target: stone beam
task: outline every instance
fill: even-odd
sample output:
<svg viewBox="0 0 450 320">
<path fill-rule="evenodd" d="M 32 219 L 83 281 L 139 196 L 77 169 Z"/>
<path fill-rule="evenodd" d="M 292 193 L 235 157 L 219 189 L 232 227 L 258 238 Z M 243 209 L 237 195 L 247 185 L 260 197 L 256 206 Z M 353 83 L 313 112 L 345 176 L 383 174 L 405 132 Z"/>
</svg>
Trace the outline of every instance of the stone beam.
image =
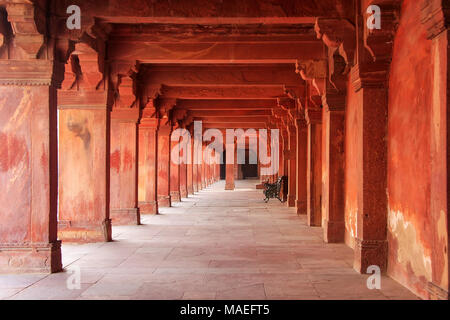
<svg viewBox="0 0 450 320">
<path fill-rule="evenodd" d="M 316 41 L 291 43 L 287 42 L 259 43 L 162 43 L 149 43 L 141 42 L 137 43 L 122 41 L 117 43 L 111 42 L 108 43 L 108 50 L 109 58 L 115 60 L 138 60 L 142 63 L 254 63 L 294 63 L 298 60 L 320 59 L 325 58 L 324 54 L 323 43 Z"/>
<path fill-rule="evenodd" d="M 235 99 L 237 100 L 230 99 L 222 100 L 218 99 L 214 100 L 203 99 L 195 100 L 181 100 L 177 100 L 177 108 L 183 108 L 188 109 L 192 111 L 219 110 L 270 110 L 278 107 L 276 99 Z"/>
<path fill-rule="evenodd" d="M 259 122 L 266 122 L 269 118 L 266 116 L 260 116 L 248 117 L 242 116 L 244 117 L 234 116 L 232 113 L 230 116 L 226 117 L 212 117 L 208 116 L 204 117 L 195 117 L 194 119 L 197 121 L 219 122 L 246 122 L 250 123 Z"/>
<path fill-rule="evenodd" d="M 276 84 L 290 86 L 298 86 L 301 82 L 301 78 L 293 72 L 292 64 L 280 64 L 267 66 L 255 65 L 231 65 L 207 66 L 203 65 L 191 66 L 167 65 L 168 66 L 141 66 L 142 70 L 141 79 L 147 84 L 152 85 L 163 84 L 172 86 L 195 85 L 271 85 Z"/>
<path fill-rule="evenodd" d="M 177 99 L 258 99 L 262 97 L 273 99 L 284 96 L 284 90 L 282 86 L 203 86 L 162 86 L 161 93 L 164 98 Z"/>
<path fill-rule="evenodd" d="M 189 115 L 193 116 L 194 117 L 213 117 L 211 118 L 220 117 L 227 117 L 231 116 L 236 117 L 251 117 L 268 116 L 272 116 L 272 114 L 271 110 L 243 110 L 235 109 L 230 112 L 230 110 L 208 111 L 189 111 Z"/>
<path fill-rule="evenodd" d="M 320 4 L 310 1 L 294 1 L 287 4 L 282 0 L 271 1 L 257 0 L 232 0 L 224 4 L 220 2 L 212 2 L 208 0 L 193 0 L 188 7 L 184 2 L 172 2 L 168 0 L 153 2 L 145 0 L 131 0 L 127 1 L 121 0 L 98 1 L 86 0 L 60 0 L 55 3 L 55 12 L 61 17 L 66 16 L 66 10 L 68 6 L 74 4 L 78 5 L 87 17 L 97 17 L 104 21 L 119 23 L 169 23 L 220 24 L 253 24 L 270 23 L 283 24 L 314 23 L 310 17 L 324 16 L 335 17 L 347 17 L 353 8 L 353 2 L 346 0 L 322 0 Z M 9 1 L 2 0 L 0 3 Z"/>
</svg>

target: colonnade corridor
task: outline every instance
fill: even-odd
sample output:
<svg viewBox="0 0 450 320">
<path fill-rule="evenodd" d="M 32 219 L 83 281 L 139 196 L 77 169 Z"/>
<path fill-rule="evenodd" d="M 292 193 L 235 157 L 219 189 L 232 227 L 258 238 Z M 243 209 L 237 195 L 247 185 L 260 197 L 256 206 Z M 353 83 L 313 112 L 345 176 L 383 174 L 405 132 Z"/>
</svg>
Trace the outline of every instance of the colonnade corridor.
<svg viewBox="0 0 450 320">
<path fill-rule="evenodd" d="M 381 290 L 369 290 L 366 283 L 368 275 L 359 275 L 353 268 L 353 250 L 344 244 L 327 244 L 323 242 L 323 228 L 311 228 L 306 225 L 306 215 L 297 215 L 295 208 L 290 208 L 273 199 L 268 204 L 264 203 L 261 190 L 256 190 L 257 180 L 237 180 L 235 191 L 224 191 L 225 181 L 220 181 L 186 198 L 169 208 L 161 208 L 159 215 L 144 215 L 140 226 L 113 226 L 113 242 L 72 245 L 62 244 L 62 253 L 65 272 L 47 275 L 1 275 L 2 286 L 0 297 L 6 299 L 191 299 L 199 300 L 232 299 L 417 299 L 411 292 L 390 278 L 382 275 Z M 68 289 L 68 279 L 79 271 L 81 287 Z"/>
</svg>

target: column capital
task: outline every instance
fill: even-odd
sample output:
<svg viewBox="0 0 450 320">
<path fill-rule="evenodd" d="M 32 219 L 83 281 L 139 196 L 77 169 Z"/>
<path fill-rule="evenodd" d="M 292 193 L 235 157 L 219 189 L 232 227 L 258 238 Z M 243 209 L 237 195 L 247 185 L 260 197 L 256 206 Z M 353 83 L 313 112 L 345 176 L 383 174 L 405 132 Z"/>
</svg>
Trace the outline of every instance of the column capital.
<svg viewBox="0 0 450 320">
<path fill-rule="evenodd" d="M 113 110 L 111 113 L 111 120 L 114 121 L 119 122 L 123 122 L 138 123 L 140 117 L 140 113 L 139 109 L 135 108 L 123 109 L 125 108 L 118 108 Z"/>
<path fill-rule="evenodd" d="M 346 99 L 346 94 L 344 93 L 328 93 L 322 96 L 322 103 L 325 112 L 343 112 L 345 111 Z"/>
<path fill-rule="evenodd" d="M 300 117 L 296 119 L 295 120 L 295 125 L 297 129 L 302 129 L 307 127 L 307 122 L 305 118 L 304 117 Z"/>
<path fill-rule="evenodd" d="M 307 108 L 305 111 L 305 117 L 307 124 L 307 125 L 314 124 L 321 124 L 322 122 L 322 110 L 320 109 L 313 109 Z"/>
<path fill-rule="evenodd" d="M 277 102 L 279 107 L 285 110 L 291 110 L 296 108 L 295 101 L 296 100 L 286 97 L 284 98 L 277 98 Z"/>
<path fill-rule="evenodd" d="M 158 135 L 163 135 L 170 136 L 172 132 L 172 128 L 173 129 L 171 125 L 165 125 L 160 123 L 158 127 Z"/>
<path fill-rule="evenodd" d="M 0 59 L 0 86 L 54 86 L 59 88 L 64 78 L 64 64 L 56 61 L 46 60 L 6 60 Z"/>
</svg>

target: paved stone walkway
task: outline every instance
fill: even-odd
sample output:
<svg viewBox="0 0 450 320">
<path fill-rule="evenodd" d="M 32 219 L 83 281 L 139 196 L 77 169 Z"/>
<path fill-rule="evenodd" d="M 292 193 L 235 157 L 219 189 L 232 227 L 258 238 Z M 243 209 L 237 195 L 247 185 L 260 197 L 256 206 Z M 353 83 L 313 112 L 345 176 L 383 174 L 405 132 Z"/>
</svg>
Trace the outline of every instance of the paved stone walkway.
<svg viewBox="0 0 450 320">
<path fill-rule="evenodd" d="M 296 215 L 294 211 L 274 200 L 267 204 L 263 203 L 261 190 L 255 190 L 256 181 L 236 181 L 236 191 L 224 191 L 224 182 L 222 181 L 177 204 L 172 208 L 162 209 L 160 216 L 143 216 L 143 226 L 113 227 L 114 242 L 108 243 L 77 245 L 63 245 L 63 262 L 67 272 L 49 275 L 0 275 L 0 299 L 261 299 L 417 299 L 414 295 L 388 277 L 382 277 L 382 290 L 369 290 L 366 285 L 367 276 L 357 274 L 352 268 L 353 251 L 343 244 L 324 244 L 322 238 L 322 228 L 307 228 L 305 217 Z M 76 270 L 80 270 L 81 288 L 68 290 L 67 280 Z"/>
</svg>

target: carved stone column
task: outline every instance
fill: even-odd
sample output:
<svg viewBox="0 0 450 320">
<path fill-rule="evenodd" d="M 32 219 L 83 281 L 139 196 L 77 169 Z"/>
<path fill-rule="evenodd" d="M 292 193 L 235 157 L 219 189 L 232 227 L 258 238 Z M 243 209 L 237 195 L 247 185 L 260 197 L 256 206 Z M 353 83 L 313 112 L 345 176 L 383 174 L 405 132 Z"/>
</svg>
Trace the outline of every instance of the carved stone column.
<svg viewBox="0 0 450 320">
<path fill-rule="evenodd" d="M 138 144 L 137 123 L 140 116 L 136 98 L 133 89 L 133 80 L 130 76 L 116 75 L 120 77 L 120 84 L 117 89 L 119 95 L 115 102 L 111 116 L 111 154 L 110 158 L 111 174 L 110 202 L 111 208 L 111 219 L 114 225 L 140 225 L 140 212 L 138 206 L 138 157 L 137 152 Z"/>
<path fill-rule="evenodd" d="M 296 170 L 297 176 L 296 183 L 296 208 L 298 214 L 307 214 L 307 153 L 308 129 L 306 121 L 303 116 L 303 118 L 296 119 L 296 143 L 297 147 L 296 152 Z"/>
<path fill-rule="evenodd" d="M 297 134 L 295 125 L 291 121 L 288 127 L 288 135 L 289 151 L 285 154 L 288 159 L 288 184 L 289 182 L 288 191 L 288 198 L 287 205 L 290 207 L 296 207 L 296 203 L 297 193 L 296 194 L 297 178 L 296 169 L 297 163 L 296 158 L 297 148 L 296 143 L 297 145 Z"/>
<path fill-rule="evenodd" d="M 188 159 L 186 167 L 187 173 L 187 191 L 188 195 L 193 195 L 194 193 L 194 160 L 195 162 L 194 155 L 194 149 L 193 151 L 194 140 L 193 133 L 191 129 L 192 126 L 189 126 L 189 131 L 191 138 L 188 147 L 191 151 L 190 156 Z"/>
<path fill-rule="evenodd" d="M 56 91 L 62 81 L 64 72 L 64 64 L 50 59 L 39 59 L 37 53 L 44 43 L 43 36 L 37 30 L 34 18 L 35 9 L 31 4 L 14 2 L 6 5 L 9 22 L 14 26 L 16 17 L 22 27 L 19 32 L 29 32 L 28 46 L 23 47 L 21 39 L 27 44 L 27 34 L 15 34 L 13 38 L 3 43 L 0 32 L 0 49 L 8 50 L 10 46 L 24 55 L 12 55 L 7 59 L 0 56 L 0 143 L 0 273 L 19 273 L 23 272 L 40 273 L 58 272 L 62 270 L 61 255 L 61 242 L 57 240 L 57 203 L 58 169 L 57 116 Z M 0 16 L 0 24 L 8 26 L 8 21 L 3 21 Z M 13 9 L 18 16 L 12 14 Z"/>
<path fill-rule="evenodd" d="M 345 167 L 344 142 L 345 134 L 345 96 L 339 94 L 334 96 L 329 93 L 324 102 L 323 118 L 322 163 L 322 208 L 324 235 L 324 241 L 332 243 L 343 242 L 345 234 L 345 205 L 344 201 L 345 197 L 344 183 Z"/>
<path fill-rule="evenodd" d="M 320 109 L 312 109 L 306 108 L 305 117 L 307 123 L 308 129 L 307 154 L 307 222 L 309 226 L 322 226 L 322 220 L 321 205 L 322 197 L 321 191 L 322 187 L 322 146 L 321 148 L 322 140 L 322 113 Z"/>
<path fill-rule="evenodd" d="M 172 159 L 170 161 L 170 191 L 171 201 L 174 202 L 180 202 L 181 200 L 180 189 L 180 167 L 181 165 Z M 171 139 L 170 143 L 170 147 L 171 153 L 175 153 L 179 154 L 180 152 L 180 145 L 178 141 L 172 141 Z M 177 129 L 176 125 L 173 129 Z"/>
<path fill-rule="evenodd" d="M 187 158 L 188 156 L 186 150 L 182 149 L 181 151 L 180 149 L 180 157 L 182 160 L 179 166 L 180 168 L 180 198 L 186 198 L 188 197 L 187 178 L 188 173 L 187 166 L 188 159 Z M 183 143 L 186 141 L 187 137 L 183 136 Z"/>
<path fill-rule="evenodd" d="M 157 134 L 158 138 L 157 155 L 157 198 L 159 208 L 167 207 L 171 206 L 170 179 L 170 171 L 171 167 L 170 154 L 170 137 L 172 130 L 172 126 L 169 124 L 160 124 Z"/>
<path fill-rule="evenodd" d="M 169 111 L 175 106 L 176 100 L 164 100 L 160 99 L 157 103 L 159 121 L 159 125 L 157 135 L 157 199 L 159 208 L 167 207 L 171 207 L 170 179 L 171 175 L 170 171 L 171 167 L 171 147 L 170 149 L 171 144 L 170 139 L 172 131 L 172 125 L 169 116 Z"/>
<path fill-rule="evenodd" d="M 158 119 L 151 117 L 153 114 L 148 114 L 146 108 L 143 111 L 143 116 L 139 124 L 139 164 L 138 195 L 140 212 L 143 214 L 157 214 L 158 212 L 156 185 L 157 179 L 157 173 L 156 169 L 157 159 L 157 143 Z"/>
<path fill-rule="evenodd" d="M 234 141 L 226 141 L 226 151 L 227 149 L 226 157 L 225 162 L 226 160 L 226 173 L 225 190 L 234 190 L 235 188 L 235 171 L 234 166 L 235 168 L 236 150 L 236 145 L 234 139 L 232 140 Z"/>
<path fill-rule="evenodd" d="M 191 138 L 192 152 L 192 181 L 193 191 L 194 193 L 199 191 L 198 184 L 198 152 L 197 141 L 197 137 L 194 136 L 194 133 L 193 124 L 190 131 L 192 139 Z"/>
<path fill-rule="evenodd" d="M 111 240 L 110 201 L 110 129 L 111 124 L 109 99 L 108 95 L 113 91 L 108 89 L 108 84 L 99 68 L 98 53 L 84 43 L 78 43 L 72 55 L 72 65 L 77 67 L 71 70 L 67 65 L 66 74 L 76 75 L 72 77 L 67 76 L 62 89 L 58 93 L 59 123 L 59 223 L 58 238 L 64 241 L 81 242 L 98 242 Z"/>
</svg>

